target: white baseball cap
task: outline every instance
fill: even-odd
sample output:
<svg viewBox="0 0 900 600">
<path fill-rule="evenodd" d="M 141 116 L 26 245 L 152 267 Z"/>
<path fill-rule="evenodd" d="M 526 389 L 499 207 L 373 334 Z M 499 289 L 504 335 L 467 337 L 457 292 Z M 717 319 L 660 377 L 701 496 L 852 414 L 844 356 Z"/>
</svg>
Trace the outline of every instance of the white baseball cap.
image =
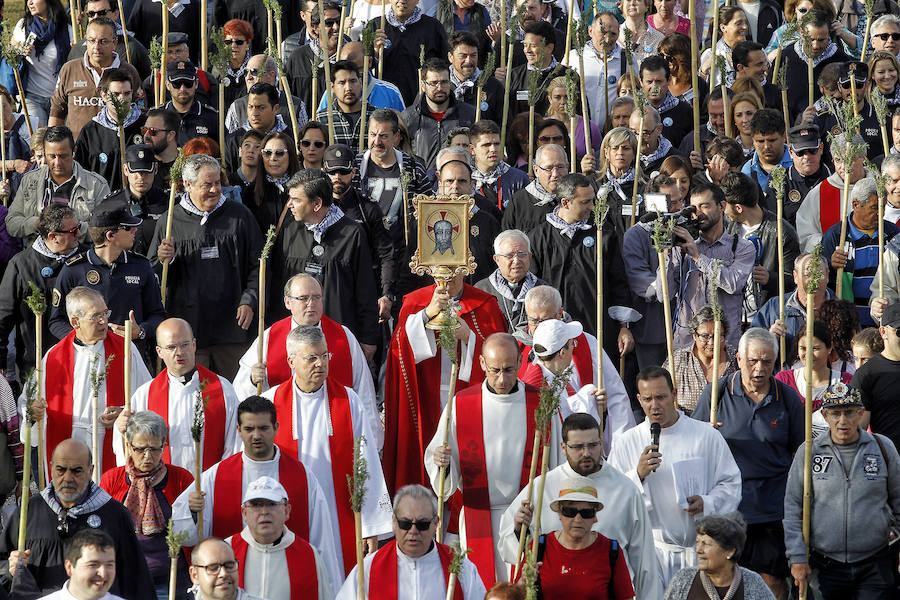
<svg viewBox="0 0 900 600">
<path fill-rule="evenodd" d="M 535 330 L 533 337 L 533 348 L 537 357 L 544 358 L 552 355 L 558 352 L 569 340 L 579 337 L 583 332 L 583 328 L 581 323 L 577 321 L 572 321 L 568 323 L 555 319 L 549 319 L 541 322 Z"/>
<path fill-rule="evenodd" d="M 279 503 L 288 498 L 285 488 L 279 482 L 268 476 L 263 476 L 251 482 L 247 487 L 243 497 L 242 504 L 252 500 L 264 499 L 272 502 Z"/>
</svg>

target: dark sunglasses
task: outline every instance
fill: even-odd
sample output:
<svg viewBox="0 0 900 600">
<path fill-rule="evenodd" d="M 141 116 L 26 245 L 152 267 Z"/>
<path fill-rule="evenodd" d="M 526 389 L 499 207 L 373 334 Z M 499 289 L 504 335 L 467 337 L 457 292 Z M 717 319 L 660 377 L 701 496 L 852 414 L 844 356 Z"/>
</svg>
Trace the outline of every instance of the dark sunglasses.
<svg viewBox="0 0 900 600">
<path fill-rule="evenodd" d="M 325 19 L 324 24 L 325 22 L 326 27 L 331 27 L 337 25 L 339 25 L 340 21 L 339 18 L 332 18 L 328 19 Z"/>
<path fill-rule="evenodd" d="M 595 517 L 597 510 L 598 509 L 592 508 L 577 509 L 573 507 L 563 506 L 560 509 L 560 514 L 568 518 L 574 518 L 580 514 L 585 519 L 591 519 Z"/>
<path fill-rule="evenodd" d="M 283 149 L 265 149 L 261 150 L 262 154 L 267 157 L 275 156 L 280 157 L 284 156 L 288 151 L 282 148 Z"/>
<path fill-rule="evenodd" d="M 889 38 L 895 41 L 900 41 L 900 33 L 894 32 L 896 33 L 887 33 L 873 34 L 873 36 L 882 40 L 886 42 Z"/>
<path fill-rule="evenodd" d="M 173 88 L 177 89 L 186 88 L 192 88 L 195 84 L 195 80 L 190 80 L 179 79 L 179 80 L 169 81 Z"/>
<path fill-rule="evenodd" d="M 143 127 L 141 130 L 144 135 L 148 134 L 154 137 L 161 132 L 168 132 L 173 131 L 168 129 L 149 127 Z"/>
<path fill-rule="evenodd" d="M 396 518 L 398 527 L 402 530 L 407 531 L 411 529 L 414 524 L 416 529 L 421 532 L 428 530 L 430 528 L 434 521 L 433 519 L 414 520 L 402 519 Z"/>
<path fill-rule="evenodd" d="M 845 81 L 840 81 L 839 84 L 844 90 L 851 89 L 851 82 L 849 78 Z M 856 82 L 856 88 L 860 88 L 865 85 L 866 79 L 864 78 L 862 79 L 854 78 Z"/>
<path fill-rule="evenodd" d="M 543 143 L 562 141 L 565 139 L 563 135 L 555 135 L 553 136 L 538 136 L 538 140 Z"/>
<path fill-rule="evenodd" d="M 103 9 L 96 11 L 85 11 L 85 13 L 89 19 L 92 19 L 104 16 L 113 11 L 110 9 Z"/>
<path fill-rule="evenodd" d="M 254 78 L 258 78 L 265 74 L 270 72 L 264 68 L 249 68 L 244 72 L 248 75 Z"/>
<path fill-rule="evenodd" d="M 67 230 L 55 230 L 52 232 L 60 235 L 65 234 L 69 234 L 73 236 L 77 236 L 81 226 L 77 225 Z"/>
<path fill-rule="evenodd" d="M 352 173 L 352 169 L 348 168 L 332 168 L 325 171 L 329 174 L 344 175 L 348 175 Z"/>
<path fill-rule="evenodd" d="M 814 149 L 794 150 L 793 149 L 794 154 L 795 154 L 799 157 L 800 157 L 808 155 L 812 155 L 818 152 L 818 148 Z"/>
<path fill-rule="evenodd" d="M 304 148 L 308 148 L 313 145 L 315 148 L 320 149 L 325 147 L 326 143 L 325 141 L 314 140 L 301 140 L 301 146 Z"/>
<path fill-rule="evenodd" d="M 247 43 L 246 40 L 238 39 L 225 39 L 224 42 L 228 45 L 232 45 L 242 46 Z"/>
</svg>

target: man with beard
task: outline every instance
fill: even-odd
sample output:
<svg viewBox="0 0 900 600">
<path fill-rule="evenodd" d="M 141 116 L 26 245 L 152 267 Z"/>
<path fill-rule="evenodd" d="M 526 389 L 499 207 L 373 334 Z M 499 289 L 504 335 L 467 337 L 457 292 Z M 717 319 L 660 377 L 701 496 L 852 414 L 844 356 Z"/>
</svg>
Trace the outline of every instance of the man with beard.
<svg viewBox="0 0 900 600">
<path fill-rule="evenodd" d="M 258 54 L 251 57 L 247 63 L 244 80 L 245 90 L 226 110 L 225 125 L 227 134 L 231 134 L 242 126 L 248 120 L 248 92 L 257 83 L 266 83 L 279 88 L 277 63 L 273 58 L 264 54 Z M 303 127 L 308 120 L 306 103 L 296 96 L 292 96 L 292 101 L 294 106 L 298 129 Z M 290 109 L 285 90 L 279 89 L 279 113 L 285 123 L 290 122 Z"/>
<path fill-rule="evenodd" d="M 724 212 L 725 196 L 720 187 L 700 182 L 693 186 L 689 205 L 695 208 L 701 234 L 695 241 L 685 228 L 677 225 L 674 229 L 674 239 L 675 245 L 668 257 L 667 273 L 670 297 L 678 296 L 678 308 L 673 315 L 676 323 L 674 343 L 677 348 L 692 344 L 692 332 L 688 324 L 696 311 L 707 304 L 707 282 L 716 281 L 718 299 L 729 323 L 740 323 L 743 300 L 743 290 L 754 264 L 755 253 L 753 244 L 737 235 L 726 233 L 724 225 Z M 740 336 L 740 328 L 735 326 L 729 334 L 727 344 L 736 345 Z M 657 270 L 657 297 L 662 301 L 661 271 Z M 713 275 L 717 268 L 717 280 Z"/>
<path fill-rule="evenodd" d="M 192 139 L 199 137 L 208 137 L 219 143 L 218 134 L 218 111 L 209 105 L 203 104 L 196 95 L 199 84 L 196 67 L 189 60 L 172 62 L 167 65 L 165 86 L 172 98 L 164 107 L 179 114 L 181 119 L 177 134 L 178 144 L 182 146 Z"/>
<path fill-rule="evenodd" d="M 796 215 L 804 199 L 812 188 L 831 175 L 831 170 L 822 159 L 824 147 L 820 134 L 820 129 L 815 125 L 800 125 L 791 128 L 788 132 L 788 147 L 793 164 L 786 170 L 783 204 L 783 218 L 796 228 Z M 771 210 L 777 209 L 777 200 L 774 187 L 769 185 L 764 188 L 766 199 L 765 205 Z M 900 210 L 896 217 L 900 220 Z M 900 195 L 898 195 L 898 204 L 900 204 Z M 889 212 L 889 206 L 884 209 Z M 897 176 L 900 177 L 900 169 Z"/>
<path fill-rule="evenodd" d="M 139 600 L 156 600 L 155 594 L 147 565 L 134 532 L 134 525 L 130 512 L 91 481 L 92 463 L 91 452 L 86 444 L 76 439 L 65 439 L 56 446 L 51 457 L 50 484 L 38 495 L 30 496 L 26 534 L 26 549 L 22 552 L 16 550 L 17 544 L 20 512 L 15 510 L 0 540 L 0 554 L 9 560 L 8 574 L 2 575 L 4 585 L 8 586 L 11 580 L 15 580 L 17 592 L 25 597 L 37 597 L 61 589 L 67 577 L 64 564 L 65 548 L 75 534 L 84 529 L 100 529 L 114 539 L 116 571 L 129 575 L 116 580 L 109 591 L 125 598 Z"/>
<path fill-rule="evenodd" d="M 840 99 L 844 102 L 855 101 L 854 111 L 862 118 L 858 126 L 858 131 L 867 145 L 866 155 L 871 161 L 883 155 L 883 144 L 881 136 L 881 127 L 886 123 L 881 123 L 872 103 L 868 100 L 869 92 L 869 68 L 866 63 L 854 61 L 839 64 L 838 73 L 838 89 L 840 93 Z M 820 131 L 840 131 L 838 120 L 826 109 L 818 112 L 813 121 L 819 127 Z M 853 96 L 853 88 L 850 80 L 852 76 L 855 81 L 855 100 Z"/>
<path fill-rule="evenodd" d="M 334 144 L 341 144 L 352 147 L 356 147 L 360 137 L 361 113 L 363 106 L 361 95 L 362 87 L 361 72 L 353 62 L 343 60 L 335 63 L 331 68 L 331 82 L 332 96 L 331 110 L 334 126 Z M 318 110 L 316 114 L 316 120 L 322 123 L 328 123 L 328 108 Z M 367 103 L 366 110 L 368 115 L 376 109 Z"/>
<path fill-rule="evenodd" d="M 309 13 L 310 25 L 310 41 L 292 52 L 285 60 L 284 69 L 290 83 L 292 93 L 301 99 L 309 109 L 311 114 L 319 104 L 319 98 L 312 96 L 314 66 L 315 66 L 317 95 L 324 95 L 328 84 L 325 79 L 324 57 L 333 63 L 336 57 L 341 9 L 340 4 L 328 1 L 322 4 L 323 10 L 314 9 Z M 326 27 L 324 36 L 326 40 L 327 48 L 324 52 L 321 47 L 321 27 Z M 324 13 L 324 22 L 321 21 Z"/>
<path fill-rule="evenodd" d="M 154 182 L 159 187 L 165 190 L 169 189 L 169 172 L 177 157 L 179 149 L 178 137 L 180 126 L 180 116 L 175 111 L 162 108 L 153 108 L 148 111 L 146 120 L 142 129 L 144 143 L 151 146 L 158 165 L 157 174 Z"/>
<path fill-rule="evenodd" d="M 481 103 L 481 117 L 499 123 L 502 119 L 502 114 L 504 87 L 495 77 L 489 77 L 486 84 L 482 88 L 480 97 L 476 99 L 478 80 L 481 75 L 481 71 L 478 66 L 480 60 L 478 39 L 474 34 L 468 31 L 457 31 L 450 36 L 448 59 L 451 65 L 450 72 L 451 89 L 458 102 L 464 102 L 477 108 L 477 104 Z"/>
<path fill-rule="evenodd" d="M 597 521 L 591 528 L 621 544 L 633 575 L 633 583 L 637 598 L 662 598 L 663 592 L 652 534 L 651 522 L 641 492 L 626 476 L 603 460 L 602 455 L 600 426 L 594 418 L 584 413 L 575 413 L 566 418 L 562 427 L 562 449 L 565 454 L 566 462 L 547 473 L 540 518 L 543 527 L 559 521 L 550 506 L 552 500 L 558 493 L 563 481 L 578 476 L 590 478 L 601 495 L 598 499 L 603 503 L 605 509 L 597 514 Z M 527 490 L 523 489 L 501 517 L 498 547 L 502 557 L 508 562 L 515 562 L 518 545 L 518 535 L 523 523 L 532 524 L 534 508 L 527 498 Z"/>
</svg>

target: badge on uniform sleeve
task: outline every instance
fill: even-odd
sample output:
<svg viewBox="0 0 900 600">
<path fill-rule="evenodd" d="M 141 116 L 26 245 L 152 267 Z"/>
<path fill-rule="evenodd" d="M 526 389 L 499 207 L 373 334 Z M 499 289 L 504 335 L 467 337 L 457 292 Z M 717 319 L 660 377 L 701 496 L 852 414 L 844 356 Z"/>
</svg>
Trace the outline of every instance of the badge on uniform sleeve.
<svg viewBox="0 0 900 600">
<path fill-rule="evenodd" d="M 97 285 L 101 279 L 100 275 L 98 271 L 92 269 L 87 272 L 85 276 L 88 283 L 92 285 Z"/>
<path fill-rule="evenodd" d="M 58 307 L 61 301 L 61 294 L 58 289 L 54 288 L 52 292 L 52 304 L 54 307 Z"/>
<path fill-rule="evenodd" d="M 788 197 L 790 201 L 796 203 L 801 201 L 801 195 L 799 191 L 799 190 L 794 189 L 789 192 Z"/>
<path fill-rule="evenodd" d="M 674 122 L 672 118 L 670 117 L 666 117 L 663 119 L 663 123 L 666 127 L 670 127 L 672 126 Z"/>
<path fill-rule="evenodd" d="M 91 514 L 87 519 L 87 524 L 92 528 L 99 528 L 101 525 L 101 518 L 96 514 Z"/>
<path fill-rule="evenodd" d="M 477 237 L 479 235 L 480 231 L 479 227 L 476 225 L 471 225 L 470 230 L 470 232 L 473 237 Z"/>
<path fill-rule="evenodd" d="M 98 156 L 98 161 L 99 159 L 100 163 L 105 164 L 108 162 L 108 155 L 105 153 L 100 153 Z"/>
<path fill-rule="evenodd" d="M 589 248 L 594 246 L 595 242 L 595 241 L 594 237 L 587 237 L 583 239 L 583 244 L 584 246 Z"/>
<path fill-rule="evenodd" d="M 312 251 L 315 256 L 320 257 L 324 255 L 324 247 L 320 245 L 317 245 L 313 247 Z"/>
</svg>

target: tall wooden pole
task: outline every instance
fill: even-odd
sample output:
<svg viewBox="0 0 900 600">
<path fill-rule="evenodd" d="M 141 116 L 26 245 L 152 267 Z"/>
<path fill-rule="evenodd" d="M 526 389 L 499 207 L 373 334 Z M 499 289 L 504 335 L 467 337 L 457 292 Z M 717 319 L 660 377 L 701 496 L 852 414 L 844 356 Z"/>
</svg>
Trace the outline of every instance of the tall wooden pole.
<svg viewBox="0 0 900 600">
<path fill-rule="evenodd" d="M 383 79 L 383 53 L 384 47 L 382 45 L 378 52 L 378 71 L 377 75 L 378 79 Z M 381 9 L 380 26 L 380 30 L 384 32 L 385 28 L 386 20 L 386 5 L 385 0 L 381 0 Z"/>
<path fill-rule="evenodd" d="M 505 0 L 500 0 L 500 66 L 506 64 L 506 56 L 507 52 L 506 41 L 507 25 L 506 12 L 506 5 Z M 507 70 L 507 77 L 509 76 L 509 72 Z"/>
<path fill-rule="evenodd" d="M 168 59 L 169 8 L 166 2 L 161 2 L 162 34 L 162 49 L 159 105 L 165 105 L 166 85 L 166 75 Z"/>
<path fill-rule="evenodd" d="M 449 447 L 449 437 L 451 426 L 451 416 L 453 412 L 454 404 L 455 392 L 459 369 L 459 359 L 452 362 L 448 393 L 448 405 L 444 425 L 443 447 Z M 439 472 L 438 511 L 438 523 L 436 535 L 439 543 L 443 541 L 443 532 L 445 524 L 444 519 L 444 507 L 445 503 L 444 496 L 446 483 L 447 467 L 440 467 Z"/>
<path fill-rule="evenodd" d="M 806 384 L 804 409 L 805 413 L 804 471 L 803 482 L 802 523 L 802 535 L 808 556 L 810 544 L 811 501 L 812 489 L 812 439 L 813 391 L 812 384 L 813 370 L 812 349 L 814 314 L 814 300 L 815 292 L 810 291 L 807 295 L 807 308 L 806 341 L 808 350 L 806 360 L 805 370 Z M 807 585 L 804 581 L 800 586 L 799 595 L 802 600 L 807 600 Z M 821 268 L 817 263 L 815 269 Z"/>
<path fill-rule="evenodd" d="M 666 264 L 667 258 L 665 252 L 657 250 L 661 281 L 663 300 L 665 331 L 670 375 L 677 390 L 676 377 L 676 369 L 674 359 L 674 346 L 672 326 L 672 320 L 671 303 L 669 294 Z"/>
<path fill-rule="evenodd" d="M 699 96 L 699 70 L 697 30 L 698 25 L 695 13 L 695 0 L 689 0 L 689 10 L 691 26 L 692 30 L 691 35 L 691 64 L 692 72 L 691 76 L 693 95 L 692 105 L 693 113 L 693 125 L 694 149 L 700 153 L 700 119 Z M 632 213 L 632 227 L 634 224 L 636 216 Z M 635 186 L 637 186 L 637 174 L 636 173 Z M 636 162 L 636 172 L 639 165 Z M 713 56 L 716 51 L 713 49 Z M 642 125 L 641 133 L 644 130 Z"/>
<path fill-rule="evenodd" d="M 368 101 L 367 103 L 368 92 L 369 70 L 369 62 L 370 58 L 366 52 L 363 58 L 364 67 L 363 72 L 363 77 L 362 96 L 363 100 L 362 105 L 360 123 L 360 130 L 358 148 L 358 153 L 363 153 L 365 149 L 367 114 L 366 116 Z"/>
<path fill-rule="evenodd" d="M 853 159 L 851 150 L 852 142 L 850 136 L 847 134 L 846 149 L 846 153 L 844 165 L 843 190 L 840 207 L 841 225 L 839 244 L 838 248 L 843 252 L 846 241 L 850 186 L 850 173 L 853 161 L 846 161 L 847 158 Z M 842 298 L 844 268 L 842 267 L 837 270 L 835 285 L 835 290 L 837 298 Z"/>
<path fill-rule="evenodd" d="M 710 424 L 715 426 L 717 422 L 718 401 L 719 399 L 718 395 L 719 387 L 718 382 L 719 378 L 720 348 L 722 331 L 720 318 L 717 314 L 714 321 L 714 341 L 711 386 L 710 413 Z"/>
<path fill-rule="evenodd" d="M 26 125 L 31 136 L 35 133 L 30 118 L 26 102 L 26 97 L 24 88 L 20 74 L 18 69 L 14 69 L 13 71 L 16 84 L 21 100 L 21 104 Z"/>
<path fill-rule="evenodd" d="M 80 39 L 79 7 L 78 6 L 77 0 L 70 0 L 69 4 L 71 23 L 73 34 L 73 45 L 78 43 Z M 125 17 L 120 12 L 121 18 Z M 23 103 L 24 105 L 24 98 Z"/>
<path fill-rule="evenodd" d="M 333 95 L 331 77 L 331 70 L 330 57 L 328 47 L 329 34 L 324 11 L 324 0 L 318 0 L 318 9 L 320 17 L 319 32 L 320 44 L 323 55 L 323 59 L 325 74 L 325 91 L 327 107 L 328 141 L 329 145 L 334 143 L 335 138 L 334 117 L 332 113 Z M 287 89 L 286 93 L 291 93 Z M 340 31 L 338 36 L 340 39 Z"/>
<path fill-rule="evenodd" d="M 125 14 L 123 8 L 122 0 L 117 0 L 117 4 L 119 15 L 119 23 L 122 29 L 123 37 L 123 43 L 125 48 L 126 60 L 131 65 L 130 41 L 129 43 L 128 32 L 125 23 Z M 203 0 L 205 4 L 207 0 Z"/>
<path fill-rule="evenodd" d="M 507 53 L 506 72 L 504 83 L 504 90 L 503 111 L 501 123 L 501 137 L 500 150 L 502 156 L 506 151 L 505 143 L 509 118 L 510 92 L 510 85 L 512 65 L 513 48 L 511 43 Z M 508 161 L 512 160 L 512 157 L 507 156 L 506 159 Z"/>
</svg>

